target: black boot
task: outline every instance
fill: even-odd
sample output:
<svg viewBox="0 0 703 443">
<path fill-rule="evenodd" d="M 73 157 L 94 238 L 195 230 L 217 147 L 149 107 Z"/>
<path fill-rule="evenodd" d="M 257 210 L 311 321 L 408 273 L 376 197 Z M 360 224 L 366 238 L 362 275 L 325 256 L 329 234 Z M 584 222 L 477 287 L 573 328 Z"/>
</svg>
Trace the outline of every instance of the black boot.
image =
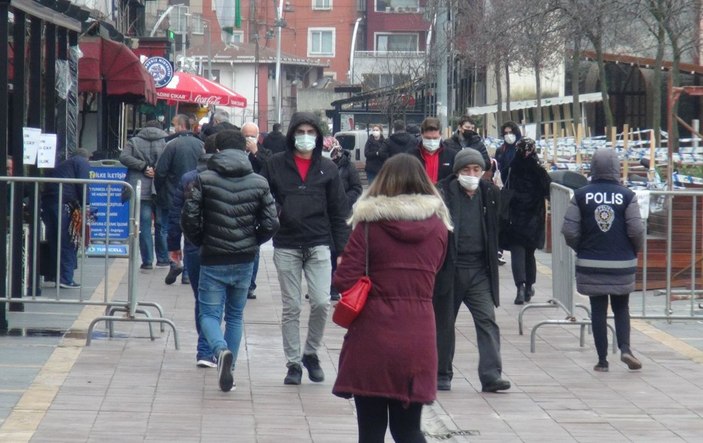
<svg viewBox="0 0 703 443">
<path fill-rule="evenodd" d="M 531 285 L 526 285 L 524 300 L 526 303 L 529 302 L 534 295 L 535 291 L 533 286 Z"/>
<path fill-rule="evenodd" d="M 521 283 L 521 284 L 517 286 L 517 295 L 515 299 L 514 304 L 518 305 L 522 305 L 525 301 L 526 287 L 524 283 Z"/>
</svg>

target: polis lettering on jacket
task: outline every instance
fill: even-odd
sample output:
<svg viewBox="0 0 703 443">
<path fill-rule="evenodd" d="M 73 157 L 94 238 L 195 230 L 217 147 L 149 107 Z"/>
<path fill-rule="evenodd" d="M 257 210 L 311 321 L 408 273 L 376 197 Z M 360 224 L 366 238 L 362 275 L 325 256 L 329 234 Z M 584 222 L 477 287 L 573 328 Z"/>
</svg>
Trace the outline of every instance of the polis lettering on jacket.
<svg viewBox="0 0 703 443">
<path fill-rule="evenodd" d="M 593 202 L 597 204 L 614 204 L 619 205 L 623 204 L 623 194 L 615 192 L 589 192 L 585 194 L 585 198 L 586 204 Z"/>
</svg>

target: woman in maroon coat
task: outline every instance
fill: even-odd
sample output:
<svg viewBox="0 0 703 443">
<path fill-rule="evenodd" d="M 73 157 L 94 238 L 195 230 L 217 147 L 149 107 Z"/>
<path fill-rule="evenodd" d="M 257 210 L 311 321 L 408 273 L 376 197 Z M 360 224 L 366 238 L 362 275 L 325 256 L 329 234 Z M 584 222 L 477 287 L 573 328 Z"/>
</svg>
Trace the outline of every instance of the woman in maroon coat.
<svg viewBox="0 0 703 443">
<path fill-rule="evenodd" d="M 407 154 L 400 154 L 387 161 L 366 193 L 355 205 L 351 221 L 353 230 L 332 283 L 341 292 L 348 289 L 364 274 L 366 248 L 369 247 L 369 275 L 373 285 L 364 309 L 346 334 L 340 356 L 338 376 L 333 389 L 335 395 L 345 398 L 353 396 L 356 403 L 360 442 L 383 442 L 389 416 L 391 434 L 397 442 L 425 442 L 420 429 L 422 405 L 433 402 L 436 397 L 436 374 L 437 368 L 435 326 L 432 299 L 435 274 L 442 264 L 446 250 L 448 233 L 451 223 L 447 209 L 425 172 L 419 160 Z M 368 229 L 368 246 L 365 238 L 365 225 Z"/>
</svg>

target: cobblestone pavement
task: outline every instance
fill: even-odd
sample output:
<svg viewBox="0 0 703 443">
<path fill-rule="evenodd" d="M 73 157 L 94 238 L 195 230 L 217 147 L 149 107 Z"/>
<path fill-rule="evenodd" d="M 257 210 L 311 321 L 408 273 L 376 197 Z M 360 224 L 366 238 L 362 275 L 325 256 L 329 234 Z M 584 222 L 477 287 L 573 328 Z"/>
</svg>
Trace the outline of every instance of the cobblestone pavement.
<svg viewBox="0 0 703 443">
<path fill-rule="evenodd" d="M 245 313 L 245 335 L 235 370 L 236 392 L 224 393 L 218 389 L 215 370 L 195 367 L 196 336 L 193 319 L 193 297 L 190 287 L 179 282 L 169 287 L 162 282 L 167 270 L 140 271 L 138 278 L 140 299 L 158 302 L 178 327 L 181 350 L 174 350 L 173 334 L 167 329 L 152 342 L 145 324 L 117 323 L 112 340 L 99 328 L 90 347 L 85 347 L 85 330 L 89 321 L 102 313 L 100 306 L 41 314 L 48 308 L 35 305 L 26 314 L 9 316 L 14 335 L 0 336 L 0 442 L 217 442 L 356 442 L 356 425 L 353 403 L 330 394 L 344 332 L 330 321 L 320 359 L 327 378 L 316 385 L 305 378 L 301 386 L 285 386 L 282 382 L 286 372 L 280 334 L 280 299 L 270 245 L 263 246 L 256 300 L 249 300 Z M 530 352 L 529 329 L 541 320 L 564 317 L 556 309 L 532 309 L 525 314 L 525 335 L 518 334 L 518 306 L 513 305 L 514 289 L 508 264 L 501 269 L 502 306 L 496 312 L 501 331 L 504 375 L 513 385 L 508 392 L 497 394 L 481 393 L 476 371 L 477 357 L 475 333 L 469 312 L 463 307 L 458 322 L 455 379 L 450 392 L 440 392 L 436 403 L 423 412 L 423 425 L 430 441 L 523 442 L 551 440 L 557 442 L 647 442 L 701 441 L 703 437 L 703 329 L 700 321 L 667 322 L 633 320 L 632 346 L 645 368 L 632 373 L 612 354 L 610 373 L 593 373 L 596 356 L 590 335 L 581 349 L 578 326 L 545 326 L 538 330 L 535 354 Z M 539 272 L 535 302 L 545 301 L 552 296 L 549 255 L 539 254 Z M 127 281 L 125 260 L 114 260 L 107 278 L 117 297 L 125 298 Z M 104 275 L 87 271 L 83 286 L 102 294 Z M 52 326 L 72 333 L 52 336 L 41 331 Z"/>
</svg>

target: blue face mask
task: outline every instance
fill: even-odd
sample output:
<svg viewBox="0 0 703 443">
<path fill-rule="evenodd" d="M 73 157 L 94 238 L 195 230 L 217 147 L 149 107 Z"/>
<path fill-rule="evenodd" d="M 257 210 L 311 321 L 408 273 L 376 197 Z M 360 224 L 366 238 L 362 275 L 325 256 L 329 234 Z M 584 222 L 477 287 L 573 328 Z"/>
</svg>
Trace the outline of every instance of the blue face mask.
<svg viewBox="0 0 703 443">
<path fill-rule="evenodd" d="M 316 135 L 302 134 L 300 135 L 295 135 L 295 147 L 299 152 L 306 153 L 311 151 L 315 149 Z"/>
</svg>

